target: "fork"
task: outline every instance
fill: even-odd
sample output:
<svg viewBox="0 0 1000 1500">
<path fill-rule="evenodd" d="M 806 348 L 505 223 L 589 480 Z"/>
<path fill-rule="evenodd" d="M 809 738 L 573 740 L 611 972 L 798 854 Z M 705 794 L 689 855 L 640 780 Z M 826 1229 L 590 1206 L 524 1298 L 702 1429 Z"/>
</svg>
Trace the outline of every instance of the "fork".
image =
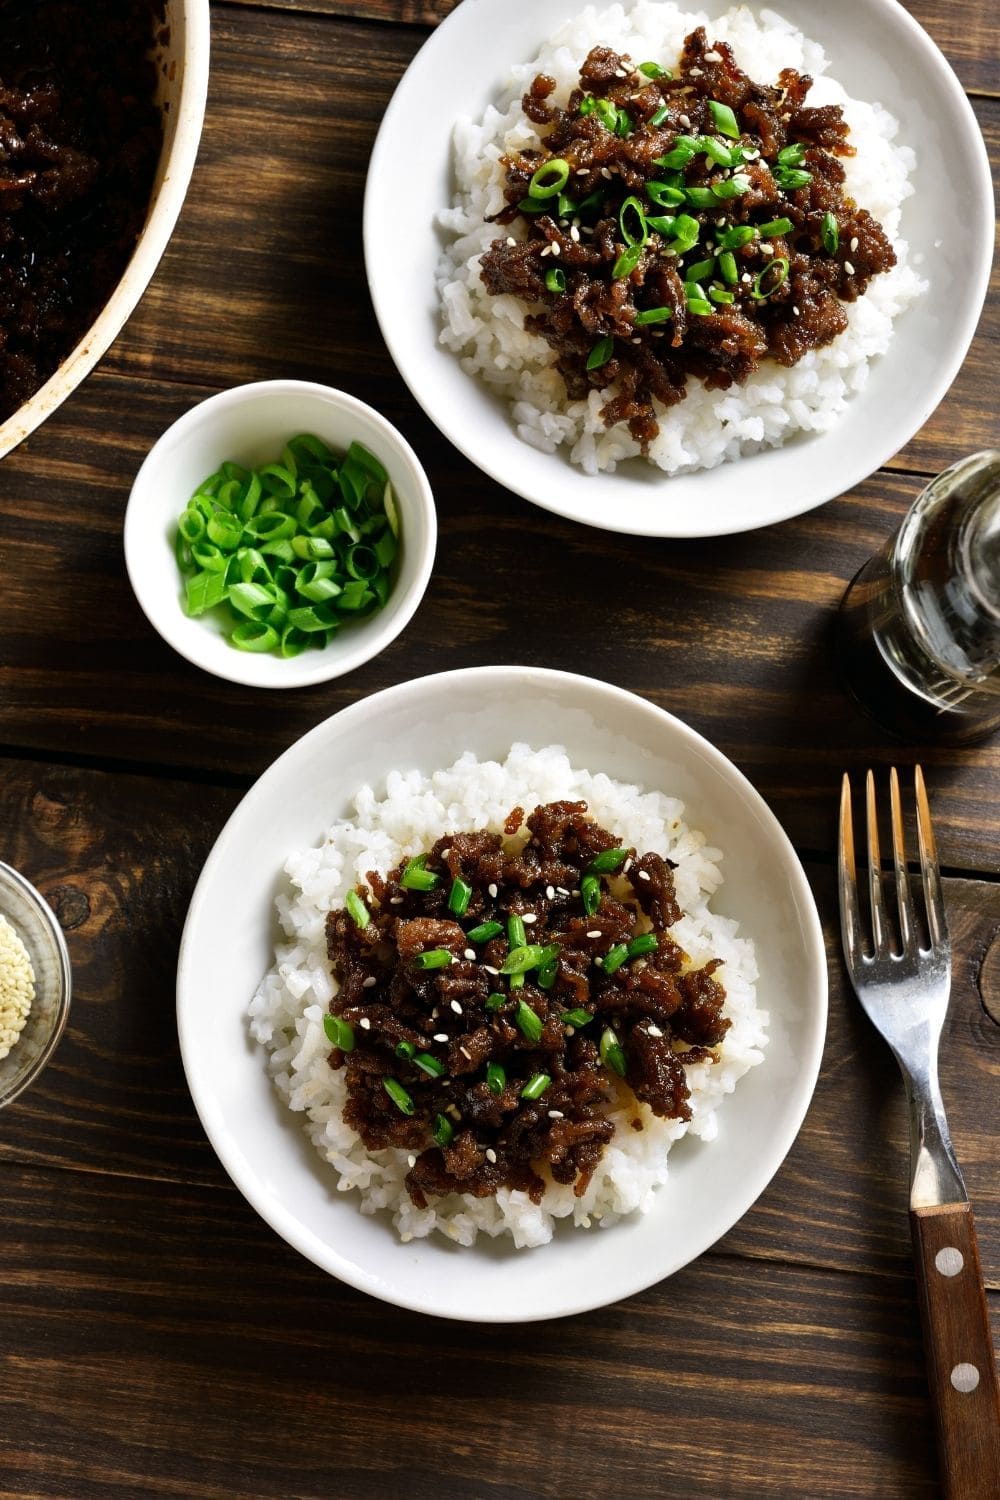
<svg viewBox="0 0 1000 1500">
<path fill-rule="evenodd" d="M 843 945 L 851 983 L 867 1015 L 893 1051 L 903 1075 L 910 1116 L 911 1175 L 910 1222 L 930 1391 L 933 1403 L 944 1492 L 949 1500 L 996 1500 L 1000 1493 L 1000 1392 L 973 1219 L 963 1179 L 952 1147 L 938 1080 L 937 1054 L 950 991 L 951 955 L 935 842 L 921 767 L 915 767 L 916 812 L 923 899 L 929 945 L 922 947 L 908 875 L 898 774 L 890 770 L 890 803 L 898 948 L 894 943 L 882 877 L 874 775 L 867 772 L 866 790 L 869 932 L 864 946 L 856 875 L 850 779 L 843 777 L 840 814 L 839 887 Z"/>
</svg>

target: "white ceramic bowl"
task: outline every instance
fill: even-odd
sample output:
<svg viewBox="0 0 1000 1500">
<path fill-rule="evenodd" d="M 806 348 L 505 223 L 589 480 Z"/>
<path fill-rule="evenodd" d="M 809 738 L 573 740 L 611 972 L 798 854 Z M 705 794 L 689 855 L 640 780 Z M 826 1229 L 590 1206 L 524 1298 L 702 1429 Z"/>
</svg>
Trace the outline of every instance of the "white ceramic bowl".
<svg viewBox="0 0 1000 1500">
<path fill-rule="evenodd" d="M 382 415 L 349 394 L 306 381 L 280 380 L 238 386 L 202 401 L 169 427 L 148 454 L 134 482 L 125 515 L 124 546 L 128 574 L 140 606 L 162 637 L 190 662 L 226 680 L 267 688 L 290 688 L 325 681 L 348 672 L 374 657 L 395 639 L 413 615 L 425 591 L 433 564 L 437 536 L 436 513 L 428 480 L 410 445 Z M 395 583 L 386 605 L 374 614 L 345 625 L 323 650 L 310 649 L 293 658 L 244 652 L 229 644 L 214 613 L 191 619 L 182 610 L 183 580 L 173 553 L 178 518 L 197 485 L 228 459 L 253 467 L 277 459 L 289 437 L 312 432 L 334 449 L 345 451 L 353 439 L 362 443 L 384 463 L 395 493 L 402 531 Z"/>
<path fill-rule="evenodd" d="M 206 1133 L 235 1184 L 270 1225 L 304 1255 L 339 1278 L 386 1301 L 443 1316 L 482 1322 L 528 1321 L 574 1313 L 615 1301 L 666 1277 L 706 1249 L 745 1213 L 777 1170 L 799 1129 L 816 1082 L 825 1032 L 827 987 L 824 943 L 812 895 L 794 850 L 760 796 L 723 755 L 676 718 L 620 689 L 584 677 L 520 667 L 491 667 L 431 676 L 369 696 L 317 726 L 270 767 L 235 810 L 206 862 L 192 900 L 182 940 L 178 974 L 178 1026 L 186 1076 Z M 428 774 L 471 748 L 481 759 L 505 756 L 513 740 L 564 744 L 573 763 L 683 798 L 688 822 L 724 851 L 724 883 L 711 904 L 756 939 L 762 1003 L 771 1016 L 765 1062 L 750 1071 L 719 1110 L 720 1135 L 709 1145 L 687 1136 L 670 1155 L 670 1177 L 649 1212 L 592 1233 L 561 1226 L 550 1245 L 522 1252 L 495 1240 L 462 1250 L 440 1236 L 401 1245 L 385 1216 L 362 1216 L 356 1196 L 336 1192 L 335 1175 L 308 1143 L 301 1121 L 281 1103 L 266 1074 L 264 1049 L 250 1041 L 246 1008 L 272 960 L 277 931 L 273 904 L 289 853 L 317 845 L 330 823 L 348 815 L 360 782 L 382 790 L 389 771 L 414 767 Z"/>
<path fill-rule="evenodd" d="M 22 441 L 66 399 L 97 363 L 120 331 L 151 280 L 176 224 L 194 167 L 202 129 L 209 73 L 210 27 L 208 0 L 166 0 L 164 25 L 159 28 L 154 53 L 157 78 L 157 102 L 163 110 L 163 142 L 145 224 L 121 280 L 93 324 L 54 373 L 32 398 L 0 425 L 0 458 Z"/>
<path fill-rule="evenodd" d="M 671 477 L 637 459 L 612 474 L 589 478 L 563 455 L 541 453 L 517 438 L 507 405 L 462 369 L 457 358 L 440 345 L 435 270 L 443 246 L 434 215 L 452 201 L 452 134 L 457 117 L 479 118 L 507 83 L 506 66 L 531 60 L 543 39 L 581 7 L 581 0 L 538 0 L 520 7 L 505 0 L 464 0 L 434 32 L 407 70 L 383 118 L 368 172 L 364 218 L 365 258 L 375 310 L 390 353 L 414 395 L 441 430 L 470 460 L 508 489 L 561 515 L 613 531 L 650 535 L 701 536 L 747 531 L 807 511 L 859 483 L 901 448 L 931 415 L 957 374 L 971 340 L 986 292 L 993 250 L 993 199 L 986 151 L 969 102 L 941 52 L 897 0 L 775 0 L 774 8 L 825 48 L 832 75 L 856 98 L 881 102 L 901 123 L 900 139 L 917 147 L 916 193 L 904 204 L 901 229 L 930 287 L 898 318 L 888 352 L 872 364 L 868 382 L 831 430 L 706 471 Z M 728 0 L 683 6 L 715 17 L 729 8 Z M 406 224 L 406 254 L 386 226 Z"/>
</svg>

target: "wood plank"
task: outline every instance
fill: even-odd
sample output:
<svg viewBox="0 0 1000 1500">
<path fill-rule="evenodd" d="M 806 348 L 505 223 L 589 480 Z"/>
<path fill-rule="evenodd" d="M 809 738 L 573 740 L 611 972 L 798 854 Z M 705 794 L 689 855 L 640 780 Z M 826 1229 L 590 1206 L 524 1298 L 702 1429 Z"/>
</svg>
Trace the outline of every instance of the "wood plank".
<svg viewBox="0 0 1000 1500">
<path fill-rule="evenodd" d="M 229 1193 L 228 1183 L 196 1120 L 181 1068 L 174 1019 L 174 971 L 181 926 L 200 866 L 238 794 L 177 782 L 9 762 L 0 793 L 0 825 L 10 830 L 4 856 L 37 883 L 65 923 L 74 971 L 74 999 L 68 1029 L 54 1060 L 33 1089 L 4 1113 L 0 1162 L 201 1184 Z M 848 992 L 841 958 L 831 867 L 810 863 L 809 872 L 827 932 L 832 992 L 830 1028 L 819 1087 L 802 1133 L 784 1167 L 751 1213 L 732 1230 L 721 1248 L 743 1256 L 893 1276 L 908 1275 L 906 1127 L 901 1084 L 893 1060 Z M 980 882 L 948 881 L 948 900 L 956 953 L 954 995 L 942 1049 L 942 1083 L 956 1143 L 977 1213 L 984 1270 L 989 1285 L 1000 1288 L 1000 1128 L 993 1102 L 1000 1061 L 1000 1030 L 983 1003 L 1000 1004 L 1000 887 Z"/>
<path fill-rule="evenodd" d="M 968 4 L 955 0 L 904 0 L 905 7 L 920 23 L 943 52 L 967 90 L 996 93 L 998 85 L 994 51 L 994 20 L 988 0 L 969 0 Z M 328 17 L 359 19 L 432 28 L 456 7 L 458 0 L 306 0 L 227 0 L 228 4 L 255 4 L 281 10 L 307 11 Z"/>
<path fill-rule="evenodd" d="M 569 1320 L 518 1327 L 471 1327 L 386 1308 L 323 1275 L 284 1246 L 235 1195 L 6 1166 L 2 1169 L 6 1248 L 0 1278 L 5 1314 L 0 1368 L 11 1418 L 0 1435 L 0 1495 L 48 1500 L 182 1496 L 187 1500 L 315 1500 L 334 1494 L 356 1500 L 548 1500 L 570 1495 L 596 1500 L 614 1488 L 642 1500 L 671 1495 L 788 1500 L 821 1495 L 931 1500 L 937 1491 L 914 1288 L 910 1280 L 748 1265 L 728 1256 L 706 1257 L 659 1286 L 612 1308 Z"/>
</svg>

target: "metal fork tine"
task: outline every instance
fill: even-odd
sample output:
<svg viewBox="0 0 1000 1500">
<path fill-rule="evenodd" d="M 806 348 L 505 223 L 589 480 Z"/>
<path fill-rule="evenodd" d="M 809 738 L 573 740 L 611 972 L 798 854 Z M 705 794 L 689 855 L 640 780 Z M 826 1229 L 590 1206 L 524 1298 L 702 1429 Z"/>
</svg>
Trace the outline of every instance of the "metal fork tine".
<svg viewBox="0 0 1000 1500">
<path fill-rule="evenodd" d="M 915 785 L 917 816 L 917 828 L 924 897 L 930 938 L 933 948 L 948 942 L 948 934 L 936 846 L 922 770 L 918 764 L 915 768 Z"/>
<path fill-rule="evenodd" d="M 915 915 L 907 868 L 904 829 L 898 776 L 895 766 L 890 771 L 890 794 L 894 868 L 902 951 L 909 951 L 915 930 Z"/>
<path fill-rule="evenodd" d="M 875 794 L 875 784 L 873 772 L 868 770 L 866 780 L 867 827 L 868 851 L 868 875 L 873 935 L 873 951 L 876 956 L 883 957 L 890 951 L 886 928 Z"/>
<path fill-rule="evenodd" d="M 845 948 L 852 963 L 859 954 L 858 925 L 859 919 L 850 781 L 849 776 L 845 773 L 842 780 L 839 833 L 839 885 L 842 931 Z"/>
</svg>

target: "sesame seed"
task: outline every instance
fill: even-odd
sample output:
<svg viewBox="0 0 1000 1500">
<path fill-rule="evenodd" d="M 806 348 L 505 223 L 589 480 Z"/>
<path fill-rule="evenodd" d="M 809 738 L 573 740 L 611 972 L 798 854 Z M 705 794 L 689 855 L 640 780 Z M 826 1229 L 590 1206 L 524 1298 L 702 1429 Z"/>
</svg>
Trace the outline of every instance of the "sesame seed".
<svg viewBox="0 0 1000 1500">
<path fill-rule="evenodd" d="M 588 168 L 580 168 L 576 170 L 576 176 L 588 176 L 590 169 Z"/>
<path fill-rule="evenodd" d="M 561 253 L 561 248 L 558 242 L 552 242 L 551 247 L 551 252 L 554 257 L 558 257 Z"/>
<path fill-rule="evenodd" d="M 464 958 L 470 961 L 474 961 L 477 955 L 474 949 L 470 948 L 466 948 L 463 952 Z"/>
<path fill-rule="evenodd" d="M 628 69 L 620 68 L 615 71 L 615 76 L 619 78 L 625 78 L 629 76 Z"/>
<path fill-rule="evenodd" d="M 606 167 L 601 167 L 601 176 L 608 180 L 612 177 L 612 173 L 610 169 Z"/>
<path fill-rule="evenodd" d="M 490 1148 L 485 1152 L 486 1160 L 492 1164 L 497 1162 L 497 1156 L 495 1150 Z"/>
<path fill-rule="evenodd" d="M 558 894 L 564 897 L 568 896 L 570 894 L 568 889 L 564 887 L 560 886 L 556 888 Z"/>
<path fill-rule="evenodd" d="M 625 862 L 622 868 L 622 873 L 625 874 L 629 871 L 633 863 L 631 856 Z"/>
<path fill-rule="evenodd" d="M 760 246 L 760 253 L 769 257 L 773 257 L 775 253 L 775 249 L 773 245 L 766 243 Z"/>
<path fill-rule="evenodd" d="M 483 968 L 485 972 L 493 976 L 499 976 L 499 968 L 483 964 Z"/>
<path fill-rule="evenodd" d="M 800 310 L 798 306 L 793 305 L 792 310 L 793 316 L 800 317 Z"/>
<path fill-rule="evenodd" d="M 662 1030 L 654 1025 L 649 1025 L 647 1028 L 647 1034 L 652 1037 L 659 1038 L 663 1036 Z"/>
<path fill-rule="evenodd" d="M 365 977 L 362 983 L 362 987 L 366 989 L 371 989 L 376 985 L 377 981 L 375 976 L 370 975 Z"/>
<path fill-rule="evenodd" d="M 641 336 L 635 336 L 629 341 L 634 345 L 641 345 L 642 341 Z"/>
<path fill-rule="evenodd" d="M 554 247 L 552 243 L 548 243 L 541 249 L 540 256 L 543 258 L 553 254 Z"/>
<path fill-rule="evenodd" d="M 575 243 L 579 242 L 580 236 L 580 229 L 575 223 L 570 230 L 570 237 L 573 241 Z"/>
<path fill-rule="evenodd" d="M 561 1110 L 553 1109 L 548 1111 L 548 1117 L 551 1119 L 560 1119 L 564 1118 L 564 1114 Z"/>
<path fill-rule="evenodd" d="M 457 1107 L 454 1103 L 449 1103 L 445 1109 L 445 1113 L 449 1114 L 456 1121 L 461 1119 L 460 1113 Z"/>
<path fill-rule="evenodd" d="M 506 244 L 512 247 L 516 245 L 517 241 L 513 236 L 508 236 L 506 240 Z"/>
<path fill-rule="evenodd" d="M 370 1018 L 364 1017 L 360 1019 L 359 1024 L 361 1028 L 366 1031 L 370 1030 L 371 1026 Z"/>
<path fill-rule="evenodd" d="M 498 886 L 494 883 L 490 883 L 488 886 L 488 893 L 492 898 L 496 898 L 498 893 Z"/>
<path fill-rule="evenodd" d="M 461 1004 L 456 1000 L 453 999 L 450 1003 L 450 1007 L 456 1014 L 460 1015 L 463 1013 Z"/>
<path fill-rule="evenodd" d="M 749 285 L 752 281 L 752 277 L 748 271 L 742 274 L 741 280 L 743 284 Z"/>
<path fill-rule="evenodd" d="M 691 77 L 698 77 L 703 76 L 703 70 L 698 67 L 693 67 L 688 70 L 688 75 Z"/>
<path fill-rule="evenodd" d="M 390 904 L 396 905 L 404 903 L 403 902 L 404 899 L 400 894 L 390 898 Z"/>
<path fill-rule="evenodd" d="M 538 919 L 535 913 L 522 913 L 522 921 L 526 924 L 532 924 Z"/>
<path fill-rule="evenodd" d="M 573 888 L 571 893 L 573 897 L 579 897 L 581 893 L 580 892 L 579 888 Z"/>
<path fill-rule="evenodd" d="M 451 850 L 450 846 L 441 851 L 441 855 L 440 856 L 442 859 L 446 859 L 450 856 Z"/>
<path fill-rule="evenodd" d="M 596 939 L 602 936 L 601 930 L 591 930 L 586 933 L 586 937 L 589 939 Z"/>
<path fill-rule="evenodd" d="M 722 55 L 714 51 L 704 53 L 704 60 L 712 62 L 722 62 Z"/>
<path fill-rule="evenodd" d="M 639 870 L 638 875 L 640 879 L 647 881 L 651 879 L 649 872 L 643 870 Z"/>
<path fill-rule="evenodd" d="M 855 252 L 858 248 L 859 242 L 858 237 L 854 236 L 850 241 L 850 247 L 851 252 Z"/>
<path fill-rule="evenodd" d="M 415 1165 L 416 1161 L 416 1155 L 410 1153 L 407 1158 L 408 1164 L 411 1168 Z"/>
<path fill-rule="evenodd" d="M 551 885 L 546 886 L 546 898 L 551 901 L 555 899 L 555 888 Z"/>
<path fill-rule="evenodd" d="M 439 1008 L 435 1006 L 431 1012 L 431 1019 L 434 1020 L 439 1018 L 440 1012 Z"/>
<path fill-rule="evenodd" d="M 466 1047 L 462 1045 L 459 1050 L 468 1060 L 472 1060 L 471 1054 Z"/>
<path fill-rule="evenodd" d="M 844 270 L 847 275 L 854 275 L 855 269 L 852 263 L 845 260 L 844 263 Z"/>
<path fill-rule="evenodd" d="M 450 1039 L 447 1033 L 437 1033 L 433 1035 L 433 1041 L 440 1043 L 447 1043 Z"/>
<path fill-rule="evenodd" d="M 687 129 L 690 129 L 691 124 L 690 117 L 686 114 L 679 115 L 679 123 Z"/>
</svg>

